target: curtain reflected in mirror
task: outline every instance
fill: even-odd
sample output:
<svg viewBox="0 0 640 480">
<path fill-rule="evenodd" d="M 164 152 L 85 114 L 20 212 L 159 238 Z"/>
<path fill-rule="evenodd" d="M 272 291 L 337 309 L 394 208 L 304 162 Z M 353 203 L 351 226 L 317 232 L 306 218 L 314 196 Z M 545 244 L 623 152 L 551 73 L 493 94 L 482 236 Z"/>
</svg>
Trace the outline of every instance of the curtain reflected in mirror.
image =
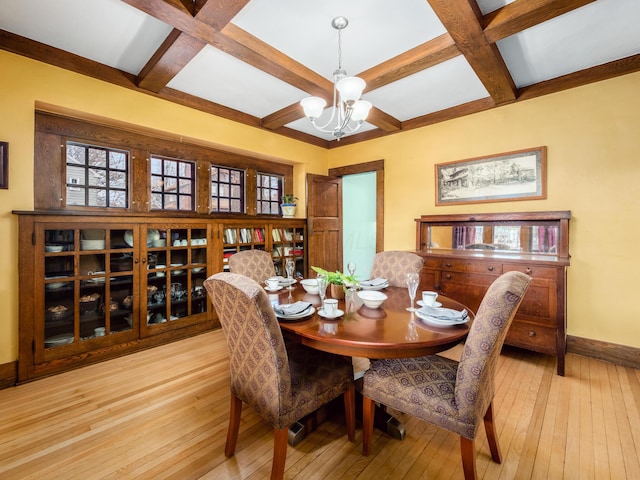
<svg viewBox="0 0 640 480">
<path fill-rule="evenodd" d="M 535 225 L 531 226 L 507 225 L 475 225 L 461 226 L 431 226 L 429 234 L 429 248 L 454 249 L 458 250 L 501 251 L 546 254 L 557 254 L 558 226 Z"/>
</svg>

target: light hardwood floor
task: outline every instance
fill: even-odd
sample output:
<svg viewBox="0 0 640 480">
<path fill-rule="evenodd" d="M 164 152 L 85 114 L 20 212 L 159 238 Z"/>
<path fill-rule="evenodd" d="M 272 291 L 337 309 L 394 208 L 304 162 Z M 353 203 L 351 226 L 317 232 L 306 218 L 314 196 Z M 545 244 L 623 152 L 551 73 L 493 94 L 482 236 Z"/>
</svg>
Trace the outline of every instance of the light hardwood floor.
<svg viewBox="0 0 640 480">
<path fill-rule="evenodd" d="M 272 430 L 249 409 L 244 408 L 236 456 L 227 460 L 223 454 L 228 414 L 228 360 L 222 331 L 216 331 L 9 389 L 0 390 L 0 479 L 181 479 L 264 479 L 269 477 L 273 442 Z M 497 375 L 495 407 L 497 427 L 504 460 L 500 466 L 491 462 L 483 429 L 477 442 L 477 466 L 482 479 L 640 479 L 640 371 L 576 355 L 567 355 L 567 377 L 556 376 L 553 358 L 510 348 L 502 354 Z M 371 457 L 361 456 L 361 433 L 358 429 L 355 443 L 348 443 L 342 417 L 331 418 L 288 452 L 285 479 L 463 479 L 458 437 L 402 414 L 408 435 L 402 442 L 375 430 Z M 454 358 L 459 354 L 459 347 L 446 353 Z"/>
</svg>

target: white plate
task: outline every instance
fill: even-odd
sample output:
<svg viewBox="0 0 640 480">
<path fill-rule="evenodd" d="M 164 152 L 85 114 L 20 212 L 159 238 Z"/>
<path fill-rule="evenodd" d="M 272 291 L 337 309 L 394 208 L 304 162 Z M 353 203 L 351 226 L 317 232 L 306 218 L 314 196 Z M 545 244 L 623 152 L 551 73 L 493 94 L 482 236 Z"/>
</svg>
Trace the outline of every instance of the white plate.
<svg viewBox="0 0 640 480">
<path fill-rule="evenodd" d="M 297 314 L 291 315 L 281 315 L 276 312 L 276 316 L 278 319 L 286 321 L 291 320 L 297 320 L 306 318 L 312 315 L 316 312 L 315 307 L 311 306 L 304 310 L 304 311 Z"/>
<path fill-rule="evenodd" d="M 73 334 L 69 333 L 64 333 L 66 334 L 61 334 L 51 337 L 45 339 L 45 347 L 53 347 L 73 343 L 74 339 Z"/>
<path fill-rule="evenodd" d="M 271 289 L 267 287 L 265 287 L 265 290 L 269 292 L 276 292 L 283 289 L 283 287 L 281 286 L 279 286 L 274 289 Z"/>
<path fill-rule="evenodd" d="M 153 242 L 160 239 L 160 234 L 158 230 L 154 229 L 149 229 L 147 232 L 147 245 L 148 247 L 152 246 Z M 123 238 L 125 242 L 128 246 L 133 247 L 133 234 L 132 230 L 127 230 L 124 234 Z"/>
<path fill-rule="evenodd" d="M 428 324 L 441 327 L 447 326 L 462 325 L 468 322 L 469 318 L 468 316 L 461 320 L 445 320 L 436 318 L 421 314 L 418 312 L 416 312 L 416 316 L 422 321 Z"/>
<path fill-rule="evenodd" d="M 282 286 L 289 286 L 294 284 L 298 282 L 297 281 L 296 279 L 282 279 L 284 280 L 280 280 L 279 283 Z"/>
<path fill-rule="evenodd" d="M 318 311 L 318 315 L 324 318 L 330 319 L 334 319 L 344 315 L 344 311 L 337 309 L 334 315 L 329 315 L 325 313 L 323 309 L 319 309 Z"/>
<path fill-rule="evenodd" d="M 432 307 L 437 308 L 442 307 L 442 303 L 435 301 Z M 424 302 L 422 300 L 418 300 L 416 303 L 420 306 L 425 306 Z"/>
<path fill-rule="evenodd" d="M 362 282 L 360 284 L 362 290 L 380 290 L 389 286 L 389 282 L 385 278 L 385 282 L 380 284 L 372 285 L 367 285 L 366 283 Z"/>
</svg>

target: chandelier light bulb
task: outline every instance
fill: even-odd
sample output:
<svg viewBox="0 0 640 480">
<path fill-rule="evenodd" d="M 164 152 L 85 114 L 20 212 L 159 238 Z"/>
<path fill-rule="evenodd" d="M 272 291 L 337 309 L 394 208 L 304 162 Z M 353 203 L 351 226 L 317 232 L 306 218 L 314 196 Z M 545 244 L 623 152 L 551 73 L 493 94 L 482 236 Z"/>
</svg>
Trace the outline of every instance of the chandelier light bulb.
<svg viewBox="0 0 640 480">
<path fill-rule="evenodd" d="M 373 105 L 368 101 L 364 100 L 359 100 L 354 103 L 353 107 L 353 112 L 351 116 L 351 120 L 355 122 L 363 122 L 367 117 L 369 112 Z"/>
<path fill-rule="evenodd" d="M 302 107 L 303 107 L 305 116 L 312 121 L 320 117 L 326 105 L 326 101 L 319 97 L 307 97 L 300 102 Z"/>
<path fill-rule="evenodd" d="M 359 99 L 366 85 L 366 82 L 360 78 L 356 77 L 345 77 L 336 83 L 336 87 L 340 94 L 343 101 L 349 106 L 350 106 Z"/>
</svg>

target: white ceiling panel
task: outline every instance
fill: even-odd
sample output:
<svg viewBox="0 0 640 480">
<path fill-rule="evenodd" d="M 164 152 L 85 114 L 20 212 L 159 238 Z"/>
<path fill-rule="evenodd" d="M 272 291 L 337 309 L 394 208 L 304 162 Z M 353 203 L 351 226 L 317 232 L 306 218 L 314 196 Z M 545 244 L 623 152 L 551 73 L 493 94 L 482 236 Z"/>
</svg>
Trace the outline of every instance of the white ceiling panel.
<svg viewBox="0 0 640 480">
<path fill-rule="evenodd" d="M 353 0 L 346 2 L 342 0 L 304 1 L 295 0 L 253 0 L 233 19 L 233 23 L 300 63 L 305 65 L 317 73 L 329 79 L 338 65 L 337 31 L 331 26 L 331 21 L 338 16 L 345 16 L 350 23 L 342 32 L 342 53 L 343 67 L 351 75 L 355 75 L 371 67 L 432 39 L 446 32 L 426 0 L 403 0 L 399 3 L 386 0 Z"/>
<path fill-rule="evenodd" d="M 205 46 L 195 58 L 190 62 L 169 82 L 168 87 L 259 117 L 265 116 L 298 101 L 308 95 L 304 92 L 233 57 L 210 46 Z"/>
<path fill-rule="evenodd" d="M 402 121 L 410 119 L 489 96 L 487 91 L 462 55 L 455 58 L 365 94 L 363 98 L 373 103 L 376 107 Z"/>
<path fill-rule="evenodd" d="M 0 4 L 0 28 L 37 41 L 124 71 L 133 74 L 138 74 L 153 54 L 171 31 L 171 27 L 118 0 L 59 0 L 53 1 L 31 0 L 12 1 L 2 0 Z"/>
<path fill-rule="evenodd" d="M 517 86 L 522 87 L 621 58 L 640 53 L 640 0 L 599 0 L 497 42 L 498 47 Z"/>
</svg>

